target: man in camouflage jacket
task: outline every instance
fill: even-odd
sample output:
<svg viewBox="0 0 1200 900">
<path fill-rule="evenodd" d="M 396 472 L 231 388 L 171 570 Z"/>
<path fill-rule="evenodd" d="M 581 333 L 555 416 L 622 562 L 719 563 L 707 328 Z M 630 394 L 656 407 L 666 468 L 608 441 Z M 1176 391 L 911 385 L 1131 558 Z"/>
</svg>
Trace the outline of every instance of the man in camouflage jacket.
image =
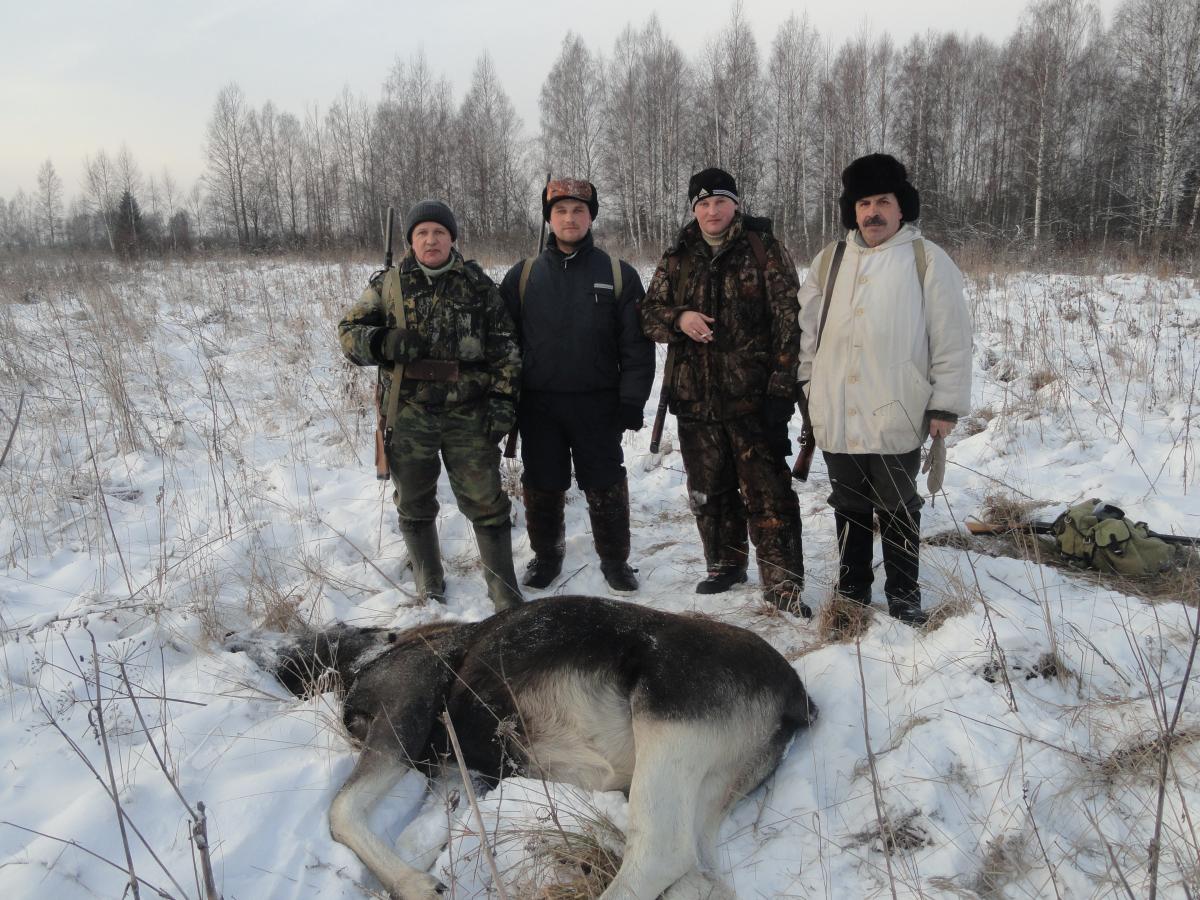
<svg viewBox="0 0 1200 900">
<path fill-rule="evenodd" d="M 408 251 L 398 265 L 376 275 L 338 325 L 343 352 L 354 365 L 378 365 L 383 391 L 381 410 L 385 415 L 385 448 L 402 533 L 420 594 L 444 601 L 445 585 L 436 528 L 439 457 L 444 461 L 459 509 L 473 524 L 490 597 L 498 610 L 522 601 L 513 568 L 509 498 L 500 485 L 498 442 L 514 424 L 521 358 L 510 317 L 494 283 L 474 261 L 465 261 L 454 247 L 458 228 L 451 210 L 439 201 L 425 200 L 412 207 L 404 221 Z"/>
<path fill-rule="evenodd" d="M 644 332 L 653 340 L 669 344 L 668 383 L 671 410 L 676 414 L 681 451 L 687 475 L 690 504 L 697 521 L 708 570 L 696 592 L 717 594 L 747 579 L 747 528 L 755 546 L 764 598 L 783 608 L 809 615 L 801 599 L 803 567 L 799 510 L 785 458 L 791 450 L 787 430 L 795 405 L 799 342 L 796 269 L 784 245 L 772 235 L 769 221 L 743 215 L 739 210 L 736 183 L 728 173 L 714 167 L 693 175 L 688 191 L 695 219 L 683 228 L 675 245 L 666 252 L 653 277 L 641 310 Z"/>
</svg>

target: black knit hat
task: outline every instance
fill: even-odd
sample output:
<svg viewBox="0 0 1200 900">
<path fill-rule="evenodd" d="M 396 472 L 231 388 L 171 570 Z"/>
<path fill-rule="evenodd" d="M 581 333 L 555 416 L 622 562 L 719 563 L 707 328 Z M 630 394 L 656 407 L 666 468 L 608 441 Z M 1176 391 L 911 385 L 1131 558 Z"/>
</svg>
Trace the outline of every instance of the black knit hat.
<svg viewBox="0 0 1200 900">
<path fill-rule="evenodd" d="M 694 209 L 696 203 L 700 200 L 712 196 L 726 196 L 738 204 L 739 200 L 735 179 L 727 172 L 719 168 L 712 167 L 701 171 L 691 176 L 688 186 L 689 207 Z"/>
<path fill-rule="evenodd" d="M 542 194 L 542 206 L 544 220 L 549 221 L 551 207 L 560 200 L 571 199 L 583 202 L 587 207 L 591 217 L 594 221 L 598 214 L 598 191 L 593 183 L 580 179 L 560 178 L 549 181 L 544 188 Z"/>
<path fill-rule="evenodd" d="M 843 226 L 851 231 L 858 227 L 855 211 L 855 203 L 862 198 L 881 194 L 892 193 L 897 197 L 903 222 L 911 222 L 917 220 L 920 214 L 919 192 L 908 180 L 906 168 L 891 155 L 878 153 L 864 156 L 853 161 L 843 172 L 841 176 L 844 188 L 839 200 Z"/>
<path fill-rule="evenodd" d="M 425 199 L 414 205 L 406 214 L 404 222 L 406 242 L 411 245 L 412 233 L 416 226 L 423 222 L 434 222 L 442 225 L 449 231 L 452 241 L 457 241 L 458 230 L 456 220 L 450 208 L 443 202 L 431 199 Z"/>
</svg>

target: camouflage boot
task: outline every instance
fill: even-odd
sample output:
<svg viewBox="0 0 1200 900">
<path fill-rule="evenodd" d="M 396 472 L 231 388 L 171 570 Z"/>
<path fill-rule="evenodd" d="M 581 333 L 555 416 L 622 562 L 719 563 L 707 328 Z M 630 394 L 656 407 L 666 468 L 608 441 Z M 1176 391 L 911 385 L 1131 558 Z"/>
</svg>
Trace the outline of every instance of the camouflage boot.
<svg viewBox="0 0 1200 900">
<path fill-rule="evenodd" d="M 523 484 L 523 492 L 526 515 L 526 528 L 534 558 L 528 563 L 523 581 L 524 585 L 539 589 L 543 589 L 549 586 L 561 571 L 565 550 L 565 522 L 564 517 L 565 491 L 546 491 Z"/>
<path fill-rule="evenodd" d="M 810 619 L 813 611 L 801 600 L 805 583 L 799 514 L 760 525 L 756 530 L 756 542 L 755 546 L 764 600 L 782 610 Z"/>
<path fill-rule="evenodd" d="M 440 603 L 445 603 L 445 583 L 436 524 L 432 521 L 400 521 L 400 530 L 408 552 L 409 563 L 413 571 L 417 592 L 420 599 L 432 598 Z"/>
<path fill-rule="evenodd" d="M 492 526 L 473 526 L 479 550 L 481 563 L 489 597 L 492 601 L 497 612 L 515 606 L 525 600 L 517 585 L 512 556 L 511 527 L 508 523 Z"/>
<path fill-rule="evenodd" d="M 870 605 L 873 577 L 872 565 L 873 549 L 873 513 L 857 511 L 835 511 L 835 524 L 839 553 L 839 567 L 835 591 L 840 595 L 865 605 Z"/>
<path fill-rule="evenodd" d="M 703 505 L 693 505 L 707 566 L 706 577 L 696 584 L 695 592 L 699 594 L 723 593 L 735 585 L 746 582 L 748 545 L 746 512 L 738 491 L 732 490 L 705 501 Z"/>
<path fill-rule="evenodd" d="M 585 490 L 593 533 L 594 546 L 601 561 L 601 570 L 611 590 L 619 594 L 629 594 L 638 590 L 638 582 L 633 570 L 627 563 L 630 550 L 629 500 L 627 480 L 623 478 L 608 488 Z"/>
<path fill-rule="evenodd" d="M 887 597 L 889 614 L 899 620 L 914 626 L 923 625 L 928 619 L 928 614 L 921 609 L 921 595 L 919 583 L 919 544 L 920 510 L 911 512 L 901 509 L 896 515 L 880 513 L 880 524 L 885 574 L 885 593 Z"/>
</svg>

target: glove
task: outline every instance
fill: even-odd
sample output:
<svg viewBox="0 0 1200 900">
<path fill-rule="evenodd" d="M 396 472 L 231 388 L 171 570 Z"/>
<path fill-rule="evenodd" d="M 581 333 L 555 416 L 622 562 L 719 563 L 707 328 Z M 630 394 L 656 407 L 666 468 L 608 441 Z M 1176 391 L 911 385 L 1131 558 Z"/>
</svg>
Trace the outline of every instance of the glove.
<svg viewBox="0 0 1200 900">
<path fill-rule="evenodd" d="M 388 328 L 380 331 L 377 339 L 380 343 L 374 348 L 378 357 L 391 362 L 404 362 L 415 359 L 420 359 L 424 354 L 423 342 L 417 333 L 407 329 L 395 328 Z"/>
<path fill-rule="evenodd" d="M 643 408 L 632 404 L 620 403 L 618 410 L 618 421 L 624 430 L 631 431 L 638 431 L 644 427 L 644 421 Z"/>
<path fill-rule="evenodd" d="M 795 407 L 795 402 L 790 399 L 768 396 L 763 407 L 764 432 L 769 447 L 773 455 L 784 459 L 792 453 L 792 447 L 788 432 L 788 426 Z"/>
<path fill-rule="evenodd" d="M 490 443 L 497 444 L 507 436 L 512 429 L 516 421 L 515 405 L 510 399 L 496 396 L 489 398 L 487 405 L 486 422 L 487 436 Z"/>
<path fill-rule="evenodd" d="M 795 407 L 795 403 L 792 399 L 768 396 L 763 406 L 763 416 L 767 426 L 775 426 L 782 424 L 785 430 L 792 417 Z"/>
</svg>

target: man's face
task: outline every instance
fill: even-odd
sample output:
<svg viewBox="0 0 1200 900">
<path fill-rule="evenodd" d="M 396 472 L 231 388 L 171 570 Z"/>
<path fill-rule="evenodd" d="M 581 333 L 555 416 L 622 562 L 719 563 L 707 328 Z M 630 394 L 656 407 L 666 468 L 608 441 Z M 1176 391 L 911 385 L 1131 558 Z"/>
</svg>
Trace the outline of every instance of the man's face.
<svg viewBox="0 0 1200 900">
<path fill-rule="evenodd" d="M 418 223 L 412 232 L 411 245 L 417 260 L 427 268 L 438 269 L 448 261 L 453 243 L 449 231 L 441 224 L 432 221 Z"/>
<path fill-rule="evenodd" d="M 581 242 L 590 228 L 592 220 L 588 206 L 583 202 L 572 199 L 564 199 L 556 202 L 551 206 L 549 224 L 552 231 L 560 245 L 574 246 Z"/>
<path fill-rule="evenodd" d="M 865 243 L 870 247 L 875 247 L 885 242 L 897 233 L 901 225 L 901 212 L 898 200 L 894 192 L 864 197 L 855 202 L 856 223 Z"/>
<path fill-rule="evenodd" d="M 696 202 L 693 208 L 693 214 L 703 232 L 711 237 L 715 237 L 723 233 L 729 226 L 737 212 L 737 204 L 729 197 L 718 195 L 704 198 Z"/>
</svg>

